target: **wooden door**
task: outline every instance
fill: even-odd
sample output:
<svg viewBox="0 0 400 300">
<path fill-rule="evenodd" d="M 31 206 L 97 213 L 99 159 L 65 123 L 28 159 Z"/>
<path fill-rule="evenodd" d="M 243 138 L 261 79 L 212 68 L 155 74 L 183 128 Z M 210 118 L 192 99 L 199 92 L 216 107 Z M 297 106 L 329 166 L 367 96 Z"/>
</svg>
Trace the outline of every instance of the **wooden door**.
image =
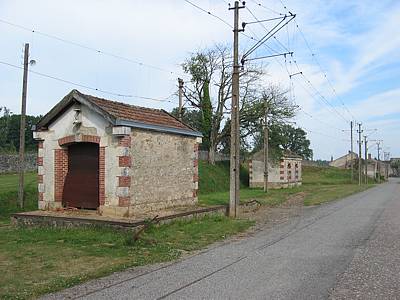
<svg viewBox="0 0 400 300">
<path fill-rule="evenodd" d="M 63 194 L 63 205 L 65 206 L 89 209 L 97 209 L 99 205 L 99 148 L 97 144 L 89 143 L 77 143 L 68 147 L 68 172 L 65 180 Z"/>
</svg>

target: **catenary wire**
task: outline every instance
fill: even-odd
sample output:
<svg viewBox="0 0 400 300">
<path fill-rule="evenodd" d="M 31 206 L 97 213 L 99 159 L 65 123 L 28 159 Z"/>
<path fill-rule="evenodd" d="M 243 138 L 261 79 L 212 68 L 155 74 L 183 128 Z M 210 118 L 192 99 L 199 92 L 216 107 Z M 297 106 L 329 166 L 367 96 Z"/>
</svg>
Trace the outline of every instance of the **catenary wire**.
<svg viewBox="0 0 400 300">
<path fill-rule="evenodd" d="M 51 79 L 68 84 L 87 89 L 100 92 L 106 94 L 116 96 L 130 98 L 135 98 L 154 101 L 160 102 L 164 102 L 175 103 L 172 101 L 167 99 L 171 97 L 172 96 L 169 96 L 163 99 L 149 97 L 130 94 L 117 93 L 99 88 L 94 87 L 84 84 L 79 83 L 64 79 L 54 76 L 39 72 L 31 70 L 28 70 L 29 72 L 39 76 Z M 23 70 L 24 68 L 21 66 L 2 61 L 0 61 L 0 64 L 19 69 Z"/>
</svg>

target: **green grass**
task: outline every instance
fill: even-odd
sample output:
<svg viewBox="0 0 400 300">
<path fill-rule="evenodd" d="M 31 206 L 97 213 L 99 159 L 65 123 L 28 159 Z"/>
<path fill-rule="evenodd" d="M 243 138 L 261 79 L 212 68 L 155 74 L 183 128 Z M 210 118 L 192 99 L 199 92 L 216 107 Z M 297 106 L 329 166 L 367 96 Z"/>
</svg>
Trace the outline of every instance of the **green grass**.
<svg viewBox="0 0 400 300">
<path fill-rule="evenodd" d="M 258 188 L 252 189 L 245 187 L 240 190 L 240 198 L 242 202 L 256 199 L 266 205 L 275 206 L 282 203 L 295 194 L 301 193 L 304 198 L 304 205 L 316 205 L 348 196 L 355 193 L 363 191 L 372 186 L 372 184 L 359 186 L 357 183 L 351 183 L 351 171 L 328 167 L 303 167 L 303 185 L 299 187 L 284 189 L 271 190 L 266 194 L 263 190 Z M 206 192 L 213 189 L 207 188 L 203 192 L 200 187 L 199 200 L 200 204 L 205 206 L 214 205 L 221 205 L 228 204 L 229 200 L 229 184 L 215 192 Z M 228 168 L 224 177 L 225 179 L 229 173 Z M 210 165 L 207 165 L 207 170 L 214 167 Z"/>
<path fill-rule="evenodd" d="M 221 192 L 229 190 L 229 162 L 216 162 L 215 166 L 203 161 L 199 161 L 199 194 L 206 194 L 216 192 Z M 243 166 L 241 166 L 240 172 L 241 188 L 248 187 L 248 170 Z"/>
<path fill-rule="evenodd" d="M 0 225 L 9 222 L 11 214 L 16 212 L 25 211 L 31 211 L 37 209 L 37 174 L 33 172 L 27 172 L 25 175 L 24 185 L 25 187 L 25 208 L 22 210 L 17 206 L 19 174 L 4 174 L 0 175 Z"/>
<path fill-rule="evenodd" d="M 130 233 L 110 229 L 98 228 L 55 229 L 47 228 L 23 228 L 17 229 L 10 227 L 0 228 L 0 273 L 0 299 L 18 299 L 33 298 L 46 293 L 66 288 L 93 278 L 104 276 L 113 272 L 131 267 L 174 260 L 186 252 L 200 249 L 211 243 L 247 229 L 253 223 L 245 220 L 234 220 L 224 217 L 213 216 L 187 221 L 177 221 L 167 225 L 155 226 L 146 231 L 138 242 L 133 244 Z"/>
<path fill-rule="evenodd" d="M 43 294 L 59 290 L 95 278 L 107 275 L 113 272 L 131 267 L 174 260 L 188 252 L 203 248 L 212 243 L 247 229 L 254 223 L 247 220 L 233 220 L 225 217 L 213 216 L 185 221 L 177 221 L 166 225 L 154 226 L 145 231 L 138 242 L 134 243 L 132 239 L 132 233 L 104 228 L 77 228 L 73 229 L 39 228 L 16 228 L 9 225 L 10 214 L 20 211 L 16 204 L 18 181 L 18 175 L 8 174 L 0 176 L 0 234 L 0 299 L 19 299 L 34 298 Z M 37 208 L 37 182 L 35 173 L 28 173 L 25 180 L 26 202 L 25 210 L 32 210 Z"/>
</svg>

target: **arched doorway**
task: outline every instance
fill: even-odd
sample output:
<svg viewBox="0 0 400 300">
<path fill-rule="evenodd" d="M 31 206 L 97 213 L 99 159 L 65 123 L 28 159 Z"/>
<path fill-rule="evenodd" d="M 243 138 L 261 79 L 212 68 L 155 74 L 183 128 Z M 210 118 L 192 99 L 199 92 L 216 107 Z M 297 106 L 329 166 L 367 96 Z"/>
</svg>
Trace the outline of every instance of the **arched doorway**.
<svg viewBox="0 0 400 300">
<path fill-rule="evenodd" d="M 62 201 L 64 207 L 74 207 L 84 209 L 97 209 L 99 206 L 99 144 L 94 143 L 79 142 L 81 143 L 75 143 L 68 146 L 68 171 L 65 180 Z"/>
</svg>

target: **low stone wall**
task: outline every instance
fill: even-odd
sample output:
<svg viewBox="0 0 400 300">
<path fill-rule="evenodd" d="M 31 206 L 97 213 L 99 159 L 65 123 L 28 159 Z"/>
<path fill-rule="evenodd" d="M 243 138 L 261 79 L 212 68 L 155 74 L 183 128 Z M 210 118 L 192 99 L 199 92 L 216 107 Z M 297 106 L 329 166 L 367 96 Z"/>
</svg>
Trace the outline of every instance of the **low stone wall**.
<svg viewBox="0 0 400 300">
<path fill-rule="evenodd" d="M 19 168 L 19 155 L 17 154 L 0 154 L 0 173 L 13 173 L 18 172 Z M 25 156 L 25 170 L 28 171 L 35 171 L 37 167 L 37 154 L 36 152 L 34 153 L 26 153 Z"/>
<path fill-rule="evenodd" d="M 122 218 L 119 220 L 110 220 L 80 217 L 78 216 L 70 216 L 44 215 L 39 211 L 32 212 L 28 212 L 16 213 L 11 216 L 11 221 L 14 226 L 31 227 L 58 227 L 62 228 L 83 227 L 91 227 L 95 226 L 108 227 L 119 229 L 132 229 L 145 225 L 147 221 L 145 220 L 130 220 L 126 218 Z M 214 216 L 216 215 L 223 216 L 228 214 L 228 206 L 224 205 L 210 207 L 198 208 L 185 212 L 159 217 L 155 221 L 160 224 L 166 224 L 176 220 L 181 220 L 195 218 L 201 218 L 207 216 Z M 256 211 L 261 205 L 258 201 L 254 200 L 240 204 L 238 210 L 239 216 L 243 214 Z"/>
</svg>

